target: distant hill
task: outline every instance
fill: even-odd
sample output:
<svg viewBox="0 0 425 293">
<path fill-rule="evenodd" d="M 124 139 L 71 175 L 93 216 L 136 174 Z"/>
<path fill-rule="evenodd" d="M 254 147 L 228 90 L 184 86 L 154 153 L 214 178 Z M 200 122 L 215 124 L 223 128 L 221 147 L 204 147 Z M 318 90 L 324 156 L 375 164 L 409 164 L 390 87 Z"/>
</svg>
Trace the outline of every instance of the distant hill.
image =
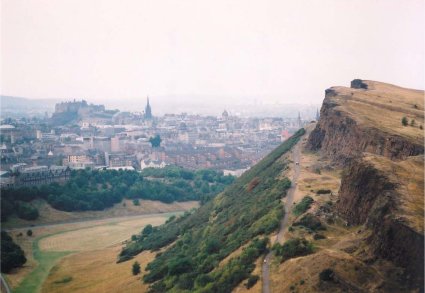
<svg viewBox="0 0 425 293">
<path fill-rule="evenodd" d="M 46 111 L 49 114 L 53 113 L 55 105 L 59 100 L 54 99 L 30 99 L 22 97 L 18 97 L 1 95 L 0 98 L 1 111 L 2 117 L 13 117 L 11 118 L 19 117 L 38 116 L 44 116 Z"/>
</svg>

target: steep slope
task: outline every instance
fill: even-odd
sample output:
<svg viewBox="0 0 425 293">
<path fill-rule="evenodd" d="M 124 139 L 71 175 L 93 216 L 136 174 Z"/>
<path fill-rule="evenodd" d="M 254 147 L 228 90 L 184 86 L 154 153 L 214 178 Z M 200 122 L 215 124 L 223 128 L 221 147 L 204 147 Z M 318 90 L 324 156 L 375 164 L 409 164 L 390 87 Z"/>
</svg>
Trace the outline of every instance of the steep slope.
<svg viewBox="0 0 425 293">
<path fill-rule="evenodd" d="M 321 111 L 321 118 L 308 140 L 307 149 L 319 152 L 322 157 L 329 158 L 334 166 L 343 166 L 341 186 L 334 211 L 350 226 L 364 225 L 364 230 L 358 238 L 366 245 L 363 249 L 363 259 L 373 263 L 380 259 L 386 259 L 404 270 L 399 281 L 412 289 L 419 288 L 423 291 L 424 231 L 424 141 L 423 125 L 424 121 L 424 92 L 372 81 L 353 80 L 351 88 L 334 87 L 327 90 Z M 402 125 L 402 117 L 407 117 L 408 125 Z"/>
<path fill-rule="evenodd" d="M 148 283 L 153 283 L 150 288 L 150 292 L 230 292 L 244 280 L 248 278 L 248 287 L 254 285 L 259 276 L 252 276 L 257 261 L 266 251 L 269 239 L 265 237 L 277 230 L 284 213 L 283 206 L 281 202 L 291 184 L 285 175 L 289 161 L 286 155 L 306 132 L 302 129 L 271 153 L 259 163 L 246 172 L 235 182 L 213 200 L 206 203 L 193 213 L 176 219 L 172 219 L 166 224 L 157 229 L 146 229 L 120 253 L 120 261 L 125 261 L 145 250 L 156 250 L 169 245 L 164 251 L 158 254 L 154 261 L 147 266 L 148 273 L 143 280 Z"/>
</svg>

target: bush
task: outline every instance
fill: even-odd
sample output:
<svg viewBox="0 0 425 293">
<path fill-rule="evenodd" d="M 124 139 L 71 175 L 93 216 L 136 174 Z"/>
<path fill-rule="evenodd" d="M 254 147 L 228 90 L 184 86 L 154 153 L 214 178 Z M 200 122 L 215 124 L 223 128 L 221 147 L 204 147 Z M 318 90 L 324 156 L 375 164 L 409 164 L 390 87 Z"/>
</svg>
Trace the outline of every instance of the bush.
<svg viewBox="0 0 425 293">
<path fill-rule="evenodd" d="M 330 194 L 332 191 L 328 189 L 321 189 L 317 190 L 316 194 L 320 195 L 323 194 Z"/>
<path fill-rule="evenodd" d="M 321 223 L 319 219 L 313 215 L 309 213 L 307 214 L 306 214 L 298 221 L 293 224 L 295 226 L 302 226 L 312 231 L 323 230 L 325 230 L 325 228 Z"/>
<path fill-rule="evenodd" d="M 137 199 L 133 199 L 133 204 L 136 206 L 140 206 L 140 201 Z"/>
<path fill-rule="evenodd" d="M 401 122 L 403 126 L 407 126 L 408 124 L 408 119 L 405 117 L 403 117 L 401 121 Z"/>
<path fill-rule="evenodd" d="M 140 265 L 136 260 L 133 264 L 132 269 L 132 273 L 133 275 L 137 275 L 139 274 L 141 270 Z"/>
<path fill-rule="evenodd" d="M 322 281 L 332 281 L 334 277 L 334 271 L 331 269 L 328 268 L 319 273 L 319 279 Z"/>
<path fill-rule="evenodd" d="M 313 239 L 315 240 L 319 240 L 327 238 L 323 235 L 318 233 L 317 233 L 313 235 Z"/>
<path fill-rule="evenodd" d="M 302 238 L 296 238 L 294 239 L 290 239 L 287 241 L 282 245 L 278 243 L 277 243 L 273 246 L 273 250 L 277 256 L 281 257 L 281 261 L 284 261 L 294 257 L 300 256 L 307 255 L 313 252 L 313 246 L 306 239 Z"/>
<path fill-rule="evenodd" d="M 257 275 L 251 275 L 248 279 L 246 284 L 245 285 L 246 288 L 249 289 L 253 287 L 257 282 L 259 280 L 259 276 Z"/>
<path fill-rule="evenodd" d="M 27 229 L 27 233 L 26 231 L 27 236 L 31 237 L 33 234 L 32 230 L 30 228 L 28 231 Z"/>
<path fill-rule="evenodd" d="M 305 196 L 301 201 L 301 202 L 296 205 L 293 210 L 294 215 L 298 216 L 302 214 L 308 210 L 313 202 L 314 202 L 313 198 L 309 196 Z"/>
</svg>

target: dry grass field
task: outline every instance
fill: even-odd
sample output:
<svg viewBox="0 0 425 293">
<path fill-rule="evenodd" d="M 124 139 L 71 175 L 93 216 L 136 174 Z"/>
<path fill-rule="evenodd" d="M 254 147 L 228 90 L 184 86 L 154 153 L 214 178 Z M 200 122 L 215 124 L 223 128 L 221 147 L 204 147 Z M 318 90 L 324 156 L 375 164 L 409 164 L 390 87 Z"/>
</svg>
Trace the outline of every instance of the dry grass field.
<svg viewBox="0 0 425 293">
<path fill-rule="evenodd" d="M 141 281 L 141 275 L 133 276 L 131 269 L 134 260 L 116 264 L 116 258 L 121 248 L 121 244 L 116 246 L 70 255 L 64 258 L 57 264 L 53 267 L 42 288 L 41 292 L 50 293 L 77 292 L 85 293 L 128 292 L 146 292 L 148 286 Z M 150 252 L 143 252 L 134 258 L 141 264 L 141 272 L 143 273 L 147 264 L 154 259 L 155 254 Z"/>
<path fill-rule="evenodd" d="M 368 90 L 360 90 L 343 87 L 333 87 L 342 97 L 337 98 L 341 104 L 340 108 L 353 117 L 358 122 L 368 126 L 374 127 L 388 133 L 394 133 L 410 140 L 418 144 L 423 144 L 424 132 L 418 127 L 421 125 L 425 127 L 424 122 L 424 91 L 409 89 L 379 82 L 369 81 L 364 81 L 368 86 Z M 413 118 L 415 121 L 415 126 L 402 126 L 401 120 L 405 115 L 410 122 Z M 344 95 L 348 99 L 343 99 Z"/>
<path fill-rule="evenodd" d="M 82 258 L 94 252 L 91 260 L 95 263 L 107 262 L 111 264 L 115 264 L 119 248 L 122 242 L 129 238 L 134 234 L 139 233 L 146 224 L 158 225 L 164 223 L 167 218 L 177 213 L 162 213 L 160 214 L 144 215 L 95 220 L 31 227 L 34 234 L 31 238 L 25 234 L 27 228 L 14 229 L 10 232 L 15 241 L 23 248 L 27 257 L 28 261 L 22 269 L 17 270 L 6 276 L 8 282 L 15 292 L 21 292 L 28 293 L 40 291 L 44 281 L 48 276 L 54 266 L 65 256 L 79 259 L 79 255 L 83 254 Z M 103 284 L 95 278 L 95 269 L 94 276 L 89 280 L 101 286 Z M 115 255 L 110 251 L 111 247 L 115 247 Z M 127 264 L 116 267 L 118 270 Z M 55 270 L 61 267 L 59 263 Z M 95 261 L 93 257 L 100 258 Z M 74 291 L 61 291 L 59 292 L 72 292 Z M 104 250 L 104 254 L 98 252 Z M 70 282 L 65 279 L 64 283 Z M 140 259 L 141 262 L 146 260 Z"/>
<path fill-rule="evenodd" d="M 140 200 L 140 206 L 135 206 L 131 200 L 124 200 L 110 208 L 100 211 L 67 212 L 54 209 L 43 200 L 36 200 L 31 203 L 38 208 L 40 216 L 36 221 L 28 221 L 15 217 L 11 217 L 6 223 L 2 224 L 4 228 L 9 228 L 24 227 L 32 225 L 40 225 L 56 223 L 64 223 L 79 220 L 86 220 L 101 219 L 115 217 L 121 217 L 137 215 L 172 212 L 188 210 L 199 207 L 198 201 L 176 202 L 170 204 L 149 200 Z"/>
<path fill-rule="evenodd" d="M 44 238 L 39 241 L 39 248 L 43 251 L 87 251 L 104 248 L 116 244 L 120 243 L 130 238 L 134 234 L 140 233 L 142 228 L 148 224 L 156 226 L 162 224 L 168 216 L 165 216 L 157 214 L 155 216 L 131 219 L 108 223 L 61 233 L 48 237 Z"/>
</svg>

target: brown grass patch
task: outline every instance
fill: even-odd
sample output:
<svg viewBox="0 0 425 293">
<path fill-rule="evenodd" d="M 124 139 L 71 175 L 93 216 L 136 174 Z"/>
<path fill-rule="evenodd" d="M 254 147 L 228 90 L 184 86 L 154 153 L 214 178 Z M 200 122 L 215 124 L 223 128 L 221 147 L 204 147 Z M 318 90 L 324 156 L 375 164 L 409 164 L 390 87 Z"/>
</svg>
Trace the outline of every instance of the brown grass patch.
<svg viewBox="0 0 425 293">
<path fill-rule="evenodd" d="M 147 264 L 154 259 L 155 253 L 148 252 L 146 251 L 136 256 L 133 260 L 117 264 L 116 258 L 122 248 L 119 244 L 117 246 L 91 251 L 84 252 L 72 255 L 66 257 L 57 264 L 50 274 L 43 286 L 42 291 L 48 293 L 77 292 L 91 293 L 112 292 L 146 292 L 149 287 L 140 280 Z M 132 264 L 137 260 L 141 265 L 141 275 L 133 276 L 131 270 Z M 59 282 L 67 277 L 73 280 L 63 283 Z"/>
</svg>

